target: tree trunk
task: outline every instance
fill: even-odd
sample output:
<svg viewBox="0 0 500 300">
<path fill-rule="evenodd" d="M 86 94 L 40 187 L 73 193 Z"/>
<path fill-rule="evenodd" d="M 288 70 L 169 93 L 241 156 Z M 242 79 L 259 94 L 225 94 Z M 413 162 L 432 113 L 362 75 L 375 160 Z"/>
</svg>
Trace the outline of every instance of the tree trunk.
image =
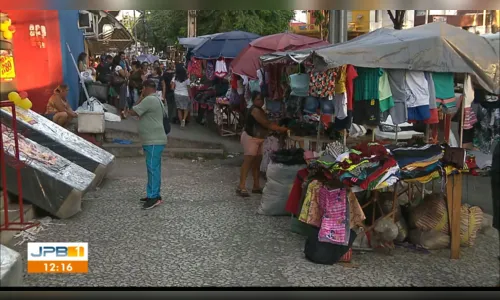
<svg viewBox="0 0 500 300">
<path fill-rule="evenodd" d="M 395 15 L 393 14 L 391 10 L 387 10 L 388 13 L 390 18 L 393 23 L 394 29 L 398 30 L 402 30 L 403 29 L 405 14 L 406 14 L 406 10 L 395 10 Z"/>
</svg>

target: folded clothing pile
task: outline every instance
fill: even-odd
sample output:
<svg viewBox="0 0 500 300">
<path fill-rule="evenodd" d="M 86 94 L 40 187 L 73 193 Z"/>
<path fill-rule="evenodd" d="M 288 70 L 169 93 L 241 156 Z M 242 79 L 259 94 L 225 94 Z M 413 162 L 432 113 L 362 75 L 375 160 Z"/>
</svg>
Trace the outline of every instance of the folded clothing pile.
<svg viewBox="0 0 500 300">
<path fill-rule="evenodd" d="M 421 146 L 417 146 L 397 147 L 391 151 L 400 168 L 400 176 L 402 180 L 414 179 L 420 182 L 425 183 L 430 181 L 435 178 L 440 176 L 439 170 L 442 170 L 442 164 L 441 160 L 444 156 L 443 151 L 441 146 L 428 144 Z"/>
<path fill-rule="evenodd" d="M 340 155 L 336 158 L 337 163 L 331 169 L 332 174 L 337 177 L 346 185 L 352 187 L 355 192 L 363 190 L 374 190 L 386 187 L 391 186 L 398 181 L 398 176 L 399 168 L 396 160 L 391 156 L 389 151 L 382 145 L 378 143 L 364 143 L 355 147 L 347 152 Z"/>
</svg>

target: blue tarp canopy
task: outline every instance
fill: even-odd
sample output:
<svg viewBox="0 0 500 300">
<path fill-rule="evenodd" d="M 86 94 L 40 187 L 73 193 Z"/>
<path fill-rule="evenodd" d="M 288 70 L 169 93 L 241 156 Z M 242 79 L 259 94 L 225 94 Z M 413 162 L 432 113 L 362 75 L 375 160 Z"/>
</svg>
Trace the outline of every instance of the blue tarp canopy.
<svg viewBox="0 0 500 300">
<path fill-rule="evenodd" d="M 208 39 L 207 39 L 196 47 L 193 51 L 193 56 L 200 59 L 217 59 L 221 57 L 226 58 L 236 58 L 241 51 L 247 47 L 250 42 L 260 37 L 259 35 L 241 31 L 232 31 L 230 32 L 222 33 Z"/>
</svg>

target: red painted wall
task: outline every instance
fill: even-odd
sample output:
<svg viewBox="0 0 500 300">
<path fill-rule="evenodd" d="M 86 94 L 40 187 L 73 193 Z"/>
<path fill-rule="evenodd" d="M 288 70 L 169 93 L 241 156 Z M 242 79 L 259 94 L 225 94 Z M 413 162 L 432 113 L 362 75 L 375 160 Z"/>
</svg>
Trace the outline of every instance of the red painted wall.
<svg viewBox="0 0 500 300">
<path fill-rule="evenodd" d="M 54 10 L 2 10 L 2 12 L 7 14 L 16 28 L 13 38 L 13 51 L 16 73 L 17 91 L 27 91 L 33 104 L 32 110 L 43 114 L 48 100 L 56 86 L 63 81 L 60 37 L 58 15 L 58 11 Z M 31 44 L 29 27 L 31 23 L 46 26 L 45 48 L 40 48 Z"/>
</svg>

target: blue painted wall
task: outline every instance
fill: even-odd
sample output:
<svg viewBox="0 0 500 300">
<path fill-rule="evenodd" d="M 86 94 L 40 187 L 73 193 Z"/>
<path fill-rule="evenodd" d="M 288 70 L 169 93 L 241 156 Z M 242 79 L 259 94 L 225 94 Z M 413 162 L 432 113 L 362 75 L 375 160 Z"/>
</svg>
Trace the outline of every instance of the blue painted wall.
<svg viewBox="0 0 500 300">
<path fill-rule="evenodd" d="M 58 14 L 60 30 L 61 47 L 63 75 L 64 82 L 69 85 L 70 91 L 68 97 L 69 102 L 73 110 L 77 108 L 78 104 L 80 85 L 77 72 L 66 45 L 68 43 L 75 58 L 76 59 L 79 54 L 84 51 L 84 40 L 83 33 L 78 28 L 78 10 L 59 10 Z"/>
</svg>

